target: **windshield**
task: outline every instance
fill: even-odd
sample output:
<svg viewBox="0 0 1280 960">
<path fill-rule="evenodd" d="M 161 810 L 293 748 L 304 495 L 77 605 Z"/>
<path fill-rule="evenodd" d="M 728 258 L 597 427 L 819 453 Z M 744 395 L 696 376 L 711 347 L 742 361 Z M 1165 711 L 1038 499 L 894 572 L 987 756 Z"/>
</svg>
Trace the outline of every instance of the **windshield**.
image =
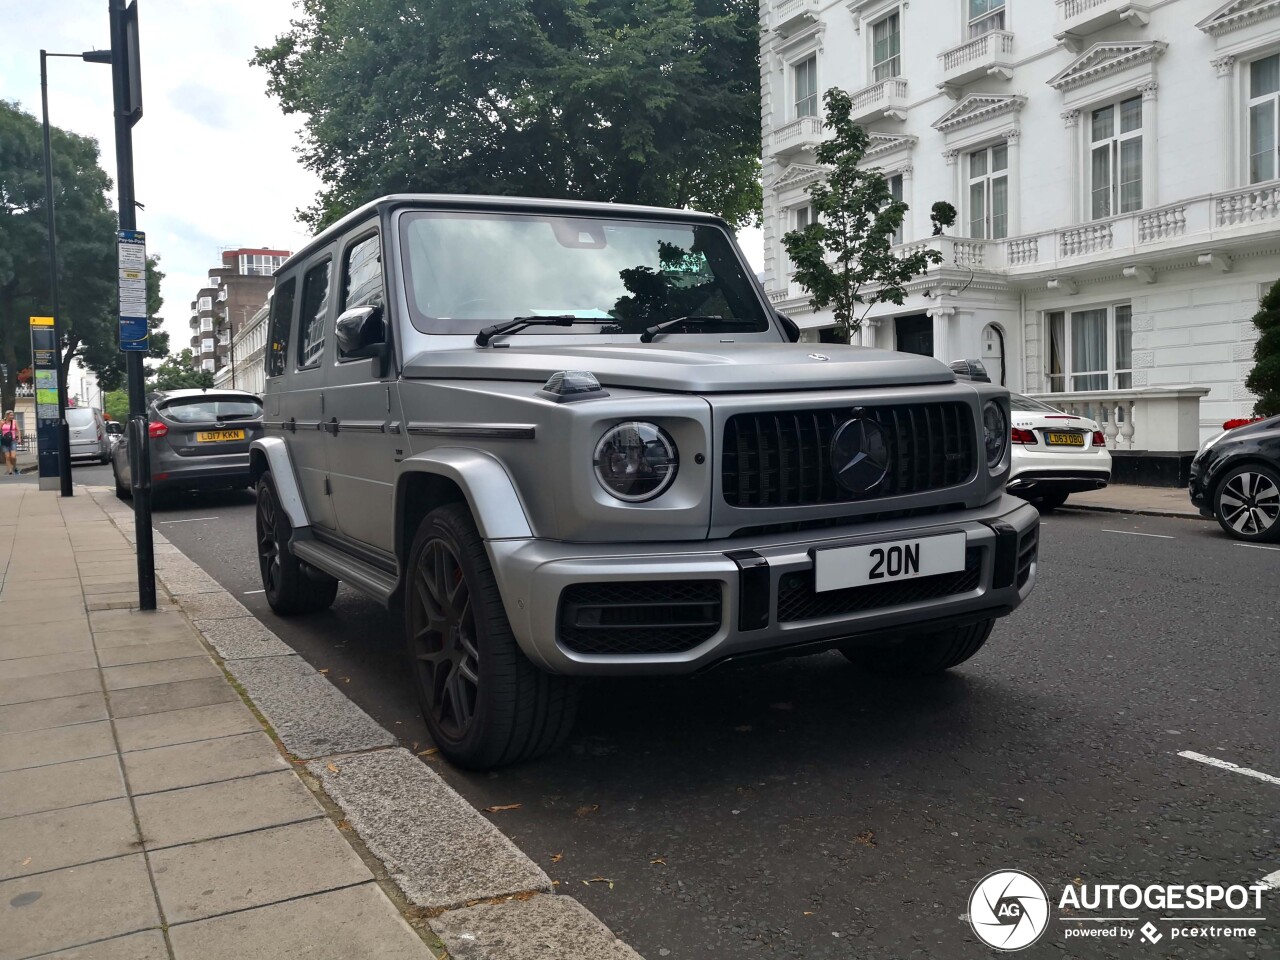
<svg viewBox="0 0 1280 960">
<path fill-rule="evenodd" d="M 1025 412 L 1052 413 L 1057 414 L 1062 412 L 1058 409 L 1049 405 L 1022 395 L 1010 393 L 1010 406 L 1012 411 Z"/>
<path fill-rule="evenodd" d="M 92 425 L 94 421 L 92 409 L 87 408 L 66 408 L 66 419 L 69 427 L 78 428 L 82 428 Z"/>
<path fill-rule="evenodd" d="M 194 397 L 190 399 L 179 399 L 171 401 L 159 409 L 166 418 L 181 423 L 203 422 L 238 419 L 251 419 L 261 416 L 262 404 L 255 398 L 227 397 Z"/>
<path fill-rule="evenodd" d="M 653 221 L 515 214 L 503 212 L 426 211 L 405 214 L 400 224 L 413 323 L 424 334 L 472 334 L 493 323 L 518 318 L 566 315 L 600 323 L 528 328 L 532 332 L 638 333 L 655 324 L 686 316 L 723 318 L 713 332 L 761 332 L 769 329 L 769 322 L 749 276 L 725 233 L 714 226 Z"/>
</svg>

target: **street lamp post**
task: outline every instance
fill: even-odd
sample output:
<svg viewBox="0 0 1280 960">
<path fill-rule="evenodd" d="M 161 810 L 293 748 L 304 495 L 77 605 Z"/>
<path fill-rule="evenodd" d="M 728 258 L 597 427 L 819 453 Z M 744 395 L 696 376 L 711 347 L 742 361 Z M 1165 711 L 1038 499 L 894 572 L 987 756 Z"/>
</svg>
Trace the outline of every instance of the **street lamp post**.
<svg viewBox="0 0 1280 960">
<path fill-rule="evenodd" d="M 47 240 L 49 264 L 50 303 L 53 320 L 53 336 L 57 366 L 58 433 L 60 493 L 65 497 L 73 496 L 72 476 L 69 449 L 69 429 L 66 417 L 67 384 L 61 342 L 61 325 L 55 217 L 53 172 L 48 104 L 47 61 L 48 57 L 73 57 L 89 62 L 111 64 L 111 51 L 88 51 L 78 54 L 51 53 L 41 48 L 40 58 L 45 190 L 45 202 L 47 218 Z"/>
</svg>

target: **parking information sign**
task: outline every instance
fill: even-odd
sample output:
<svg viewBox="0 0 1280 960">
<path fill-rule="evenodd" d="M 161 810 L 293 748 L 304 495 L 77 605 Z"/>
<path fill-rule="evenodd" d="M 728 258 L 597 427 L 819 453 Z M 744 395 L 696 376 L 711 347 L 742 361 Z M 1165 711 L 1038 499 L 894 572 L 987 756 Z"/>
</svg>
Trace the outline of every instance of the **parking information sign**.
<svg viewBox="0 0 1280 960">
<path fill-rule="evenodd" d="M 38 456 L 38 467 L 41 489 L 56 489 L 59 482 L 59 463 L 58 354 L 54 331 L 54 317 L 29 317 L 32 358 L 32 369 L 36 406 L 36 433 Z"/>
<path fill-rule="evenodd" d="M 118 233 L 119 347 L 122 351 L 147 351 L 149 346 L 146 301 L 146 265 L 145 232 L 121 229 Z"/>
</svg>

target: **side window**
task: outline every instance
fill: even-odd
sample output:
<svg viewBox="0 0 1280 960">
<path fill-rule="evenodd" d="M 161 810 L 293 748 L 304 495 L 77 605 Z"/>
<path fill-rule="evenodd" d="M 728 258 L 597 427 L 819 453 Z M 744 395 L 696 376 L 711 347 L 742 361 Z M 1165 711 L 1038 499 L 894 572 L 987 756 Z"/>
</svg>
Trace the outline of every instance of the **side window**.
<svg viewBox="0 0 1280 960">
<path fill-rule="evenodd" d="M 308 269 L 304 279 L 299 326 L 299 339 L 298 368 L 312 367 L 318 364 L 323 353 L 332 266 L 332 261 L 327 260 Z"/>
<path fill-rule="evenodd" d="M 286 372 L 287 362 L 287 351 L 296 290 L 296 278 L 291 277 L 286 281 L 277 284 L 273 295 L 270 316 L 270 341 L 267 357 L 267 376 L 272 377 L 281 376 Z"/>
<path fill-rule="evenodd" d="M 353 244 L 347 251 L 344 270 L 344 287 L 341 312 L 364 305 L 381 306 L 383 302 L 382 279 L 379 238 L 376 233 Z"/>
</svg>

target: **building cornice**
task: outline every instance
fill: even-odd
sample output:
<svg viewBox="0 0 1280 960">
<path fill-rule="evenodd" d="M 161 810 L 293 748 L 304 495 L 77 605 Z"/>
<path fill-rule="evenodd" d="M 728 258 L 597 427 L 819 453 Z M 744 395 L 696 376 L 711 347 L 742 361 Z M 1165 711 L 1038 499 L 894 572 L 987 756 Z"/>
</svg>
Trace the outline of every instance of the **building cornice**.
<svg viewBox="0 0 1280 960">
<path fill-rule="evenodd" d="M 771 189 L 777 192 L 807 185 L 826 175 L 827 171 L 824 167 L 815 165 L 795 163 L 787 166 L 777 178 L 771 183 Z"/>
<path fill-rule="evenodd" d="M 1211 15 L 1195 24 L 1202 31 L 1212 36 L 1217 37 L 1249 26 L 1264 19 L 1280 16 L 1280 0 L 1232 0 L 1216 10 Z"/>
<path fill-rule="evenodd" d="M 978 94 L 972 94 L 965 97 L 950 110 L 931 125 L 944 134 L 1003 114 L 1020 112 L 1028 99 L 1024 96 L 1009 96 Z"/>
<path fill-rule="evenodd" d="M 1109 74 L 1140 64 L 1152 62 L 1162 56 L 1168 45 L 1162 41 L 1146 41 L 1138 42 L 1122 41 L 1097 43 L 1047 82 L 1051 87 L 1062 92 L 1087 84 Z"/>
<path fill-rule="evenodd" d="M 918 137 L 911 135 L 902 135 L 870 133 L 870 144 L 863 158 L 869 160 L 879 158 L 900 150 L 912 150 L 918 142 Z"/>
</svg>

